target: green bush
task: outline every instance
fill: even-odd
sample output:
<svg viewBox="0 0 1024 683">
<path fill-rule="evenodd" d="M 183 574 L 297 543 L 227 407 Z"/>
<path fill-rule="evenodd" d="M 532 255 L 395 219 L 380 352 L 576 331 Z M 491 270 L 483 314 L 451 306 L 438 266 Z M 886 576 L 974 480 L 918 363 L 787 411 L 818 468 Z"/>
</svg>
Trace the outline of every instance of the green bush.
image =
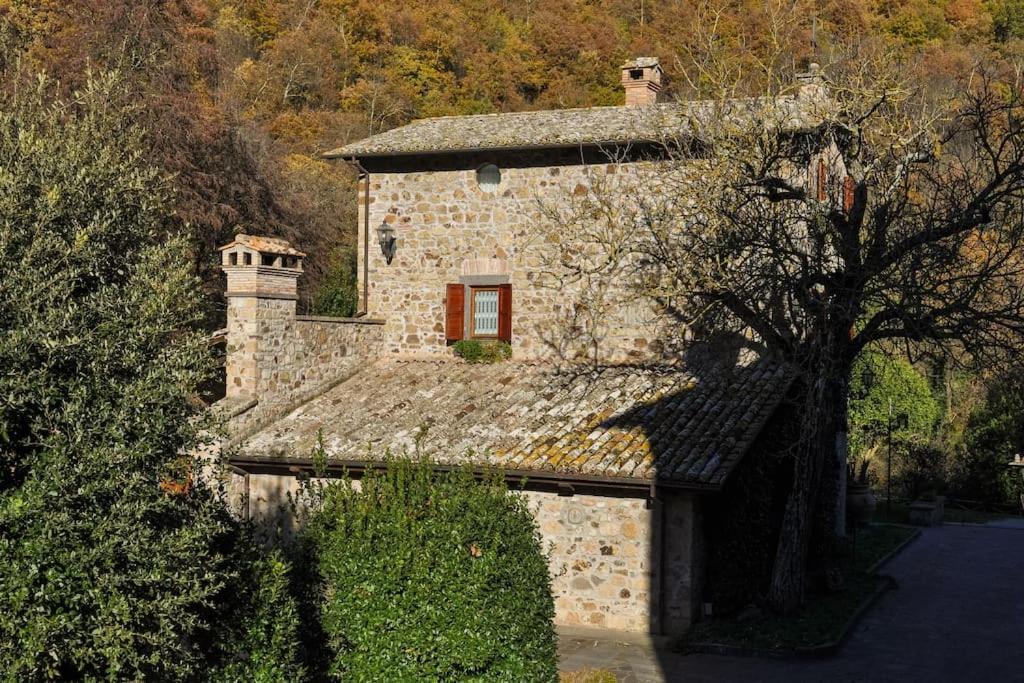
<svg viewBox="0 0 1024 683">
<path fill-rule="evenodd" d="M 330 256 L 328 269 L 314 295 L 310 310 L 313 315 L 340 317 L 351 317 L 358 311 L 358 293 L 356 273 L 356 253 L 352 247 L 341 247 L 333 251 Z"/>
<path fill-rule="evenodd" d="M 921 471 L 924 455 L 935 453 L 924 448 L 933 438 L 942 413 L 942 406 L 933 393 L 927 379 L 910 363 L 904 359 L 891 357 L 876 351 L 865 351 L 855 361 L 851 381 L 851 400 L 849 405 L 850 433 L 849 443 L 851 463 L 869 455 L 873 448 L 886 448 L 887 430 L 891 415 L 894 421 L 893 440 L 893 482 L 901 488 L 911 487 L 929 477 L 942 474 L 935 471 L 927 473 Z M 886 454 L 882 451 L 875 460 L 873 483 L 880 484 L 886 469 L 880 466 Z M 908 418 L 907 428 L 895 427 L 895 417 L 905 413 Z M 869 370 L 873 378 L 870 386 L 864 387 L 865 370 Z M 909 489 L 902 493 L 910 496 Z"/>
<path fill-rule="evenodd" d="M 453 349 L 456 355 L 471 363 L 493 363 L 507 360 L 511 357 L 512 351 L 511 345 L 502 341 L 484 341 L 471 339 L 469 340 L 460 340 L 453 345 Z"/>
<path fill-rule="evenodd" d="M 964 446 L 952 463 L 950 477 L 950 492 L 953 496 L 969 500 L 998 504 L 1018 504 L 1019 496 L 1024 493 L 1019 472 L 1007 466 L 1014 454 L 1024 451 L 1024 373 L 1014 372 L 996 378 L 991 382 L 984 404 L 971 415 L 967 427 Z"/>
<path fill-rule="evenodd" d="M 46 104 L 46 86 L 0 101 L 0 636 L 0 671 L 9 680 L 82 679 L 183 680 L 201 678 L 227 656 L 218 649 L 233 629 L 253 627 L 248 643 L 260 643 L 258 613 L 239 601 L 255 571 L 245 529 L 230 517 L 219 495 L 191 476 L 198 465 L 183 455 L 201 443 L 201 430 L 208 427 L 191 396 L 214 367 L 202 334 L 196 327 L 203 316 L 202 297 L 187 243 L 163 237 L 177 229 L 167 179 L 148 165 L 142 134 L 121 104 L 128 99 L 113 75 L 97 79 L 70 100 Z M 269 670 L 257 661 L 245 671 Z M 274 611 L 285 611 L 283 593 Z"/>
<path fill-rule="evenodd" d="M 462 680 L 551 681 L 557 679 L 556 644 L 552 621 L 554 611 L 548 569 L 537 527 L 523 497 L 509 493 L 497 474 L 478 483 L 467 471 L 435 474 L 430 464 L 392 460 L 386 470 L 367 473 L 358 487 L 347 481 L 324 487 L 304 539 L 306 554 L 320 575 L 319 595 L 331 677 L 347 680 Z"/>
<path fill-rule="evenodd" d="M 249 553 L 240 553 L 241 559 L 239 590 L 235 593 L 236 602 L 229 608 L 237 617 L 224 625 L 217 644 L 220 650 L 219 663 L 208 678 L 215 681 L 253 681 L 258 683 L 285 682 L 304 680 L 306 672 L 301 664 L 300 620 L 298 606 L 291 593 L 290 565 L 278 549 L 268 552 L 252 543 L 252 537 L 247 535 Z"/>
</svg>

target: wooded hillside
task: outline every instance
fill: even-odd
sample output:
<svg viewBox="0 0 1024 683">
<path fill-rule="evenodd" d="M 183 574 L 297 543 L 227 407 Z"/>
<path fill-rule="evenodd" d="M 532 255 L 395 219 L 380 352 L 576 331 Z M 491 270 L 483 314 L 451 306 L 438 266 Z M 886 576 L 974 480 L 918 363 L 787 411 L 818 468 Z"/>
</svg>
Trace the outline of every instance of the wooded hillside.
<svg viewBox="0 0 1024 683">
<path fill-rule="evenodd" d="M 286 236 L 310 252 L 310 297 L 328 268 L 345 269 L 345 245 L 353 238 L 355 201 L 349 168 L 319 159 L 323 150 L 421 117 L 621 103 L 618 65 L 629 56 L 659 56 L 669 78 L 668 96 L 700 94 L 703 84 L 692 58 L 714 53 L 732 55 L 739 87 L 755 91 L 765 72 L 755 57 L 777 53 L 781 43 L 787 62 L 767 64 L 769 69 L 794 70 L 813 58 L 827 64 L 833 42 L 886 41 L 906 51 L 909 66 L 933 77 L 949 76 L 983 53 L 1010 60 L 1024 52 L 1024 0 L 716 0 L 696 3 L 686 0 L 411 0 L 389 3 L 361 0 L 0 0 L 0 65 L 8 88 L 34 71 L 47 70 L 66 94 L 81 85 L 88 69 L 120 68 L 138 117 L 148 129 L 154 161 L 176 177 L 178 211 L 197 247 L 193 256 L 213 295 L 218 285 L 212 249 L 239 230 Z"/>
</svg>

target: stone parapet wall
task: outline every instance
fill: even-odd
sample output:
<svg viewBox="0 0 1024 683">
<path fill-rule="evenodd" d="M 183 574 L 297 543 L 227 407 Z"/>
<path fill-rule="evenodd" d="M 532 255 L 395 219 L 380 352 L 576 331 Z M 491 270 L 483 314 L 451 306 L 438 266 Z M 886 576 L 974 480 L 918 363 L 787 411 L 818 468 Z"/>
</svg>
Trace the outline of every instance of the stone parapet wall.
<svg viewBox="0 0 1024 683">
<path fill-rule="evenodd" d="M 569 210 L 596 185 L 614 180 L 625 201 L 629 195 L 621 186 L 634 176 L 639 184 L 653 162 L 501 167 L 502 179 L 496 190 L 488 192 L 477 185 L 475 169 L 378 171 L 369 175 L 369 226 L 389 223 L 396 229 L 397 253 L 389 266 L 371 235 L 367 268 L 369 316 L 387 319 L 384 348 L 389 352 L 414 355 L 450 354 L 445 337 L 445 286 L 465 276 L 467 262 L 471 265 L 496 259 L 512 290 L 512 347 L 516 358 L 565 360 L 583 357 L 601 362 L 645 361 L 661 356 L 665 322 L 648 303 L 629 296 L 620 283 L 561 280 L 558 267 L 563 247 L 549 212 Z M 359 273 L 362 279 L 364 234 L 360 230 Z M 361 202 L 359 222 L 362 226 L 365 212 Z"/>
<path fill-rule="evenodd" d="M 233 431 L 240 435 L 243 428 L 261 424 L 282 414 L 321 392 L 356 369 L 360 363 L 373 361 L 380 353 L 383 327 L 380 321 L 363 318 L 352 319 L 303 317 L 295 315 L 295 300 L 231 295 L 228 307 L 226 361 L 227 388 L 226 397 L 230 402 L 255 399 L 257 405 L 232 419 Z"/>
</svg>

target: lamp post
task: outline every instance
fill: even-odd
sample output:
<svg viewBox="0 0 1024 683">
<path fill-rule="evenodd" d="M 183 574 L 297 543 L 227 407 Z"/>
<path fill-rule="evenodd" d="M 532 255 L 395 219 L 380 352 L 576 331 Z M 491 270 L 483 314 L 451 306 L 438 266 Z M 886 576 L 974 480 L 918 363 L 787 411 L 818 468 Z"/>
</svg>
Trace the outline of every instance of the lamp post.
<svg viewBox="0 0 1024 683">
<path fill-rule="evenodd" d="M 383 221 L 376 229 L 378 240 L 382 253 L 385 258 L 387 264 L 390 265 L 397 249 L 397 239 L 394 227 L 386 221 Z"/>
</svg>

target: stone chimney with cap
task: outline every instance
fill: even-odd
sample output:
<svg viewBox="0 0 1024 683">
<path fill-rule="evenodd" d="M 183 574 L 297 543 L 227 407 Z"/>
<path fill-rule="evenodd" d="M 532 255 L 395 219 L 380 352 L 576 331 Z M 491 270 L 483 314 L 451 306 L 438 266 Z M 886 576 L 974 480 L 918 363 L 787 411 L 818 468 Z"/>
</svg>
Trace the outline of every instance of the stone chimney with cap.
<svg viewBox="0 0 1024 683">
<path fill-rule="evenodd" d="M 625 91 L 625 103 L 628 106 L 656 104 L 663 83 L 663 72 L 657 58 L 651 57 L 638 57 L 621 65 L 621 81 Z"/>
<path fill-rule="evenodd" d="M 227 276 L 227 301 L 226 398 L 231 399 L 255 399 L 259 397 L 262 371 L 275 362 L 274 355 L 283 351 L 295 323 L 298 294 L 297 282 L 303 271 L 302 264 L 305 254 L 295 249 L 286 240 L 237 234 L 232 242 L 219 248 L 223 270 Z"/>
<path fill-rule="evenodd" d="M 797 73 L 794 78 L 797 89 L 797 94 L 800 99 L 823 99 L 828 97 L 828 90 L 819 64 L 811 62 L 806 71 Z"/>
</svg>

